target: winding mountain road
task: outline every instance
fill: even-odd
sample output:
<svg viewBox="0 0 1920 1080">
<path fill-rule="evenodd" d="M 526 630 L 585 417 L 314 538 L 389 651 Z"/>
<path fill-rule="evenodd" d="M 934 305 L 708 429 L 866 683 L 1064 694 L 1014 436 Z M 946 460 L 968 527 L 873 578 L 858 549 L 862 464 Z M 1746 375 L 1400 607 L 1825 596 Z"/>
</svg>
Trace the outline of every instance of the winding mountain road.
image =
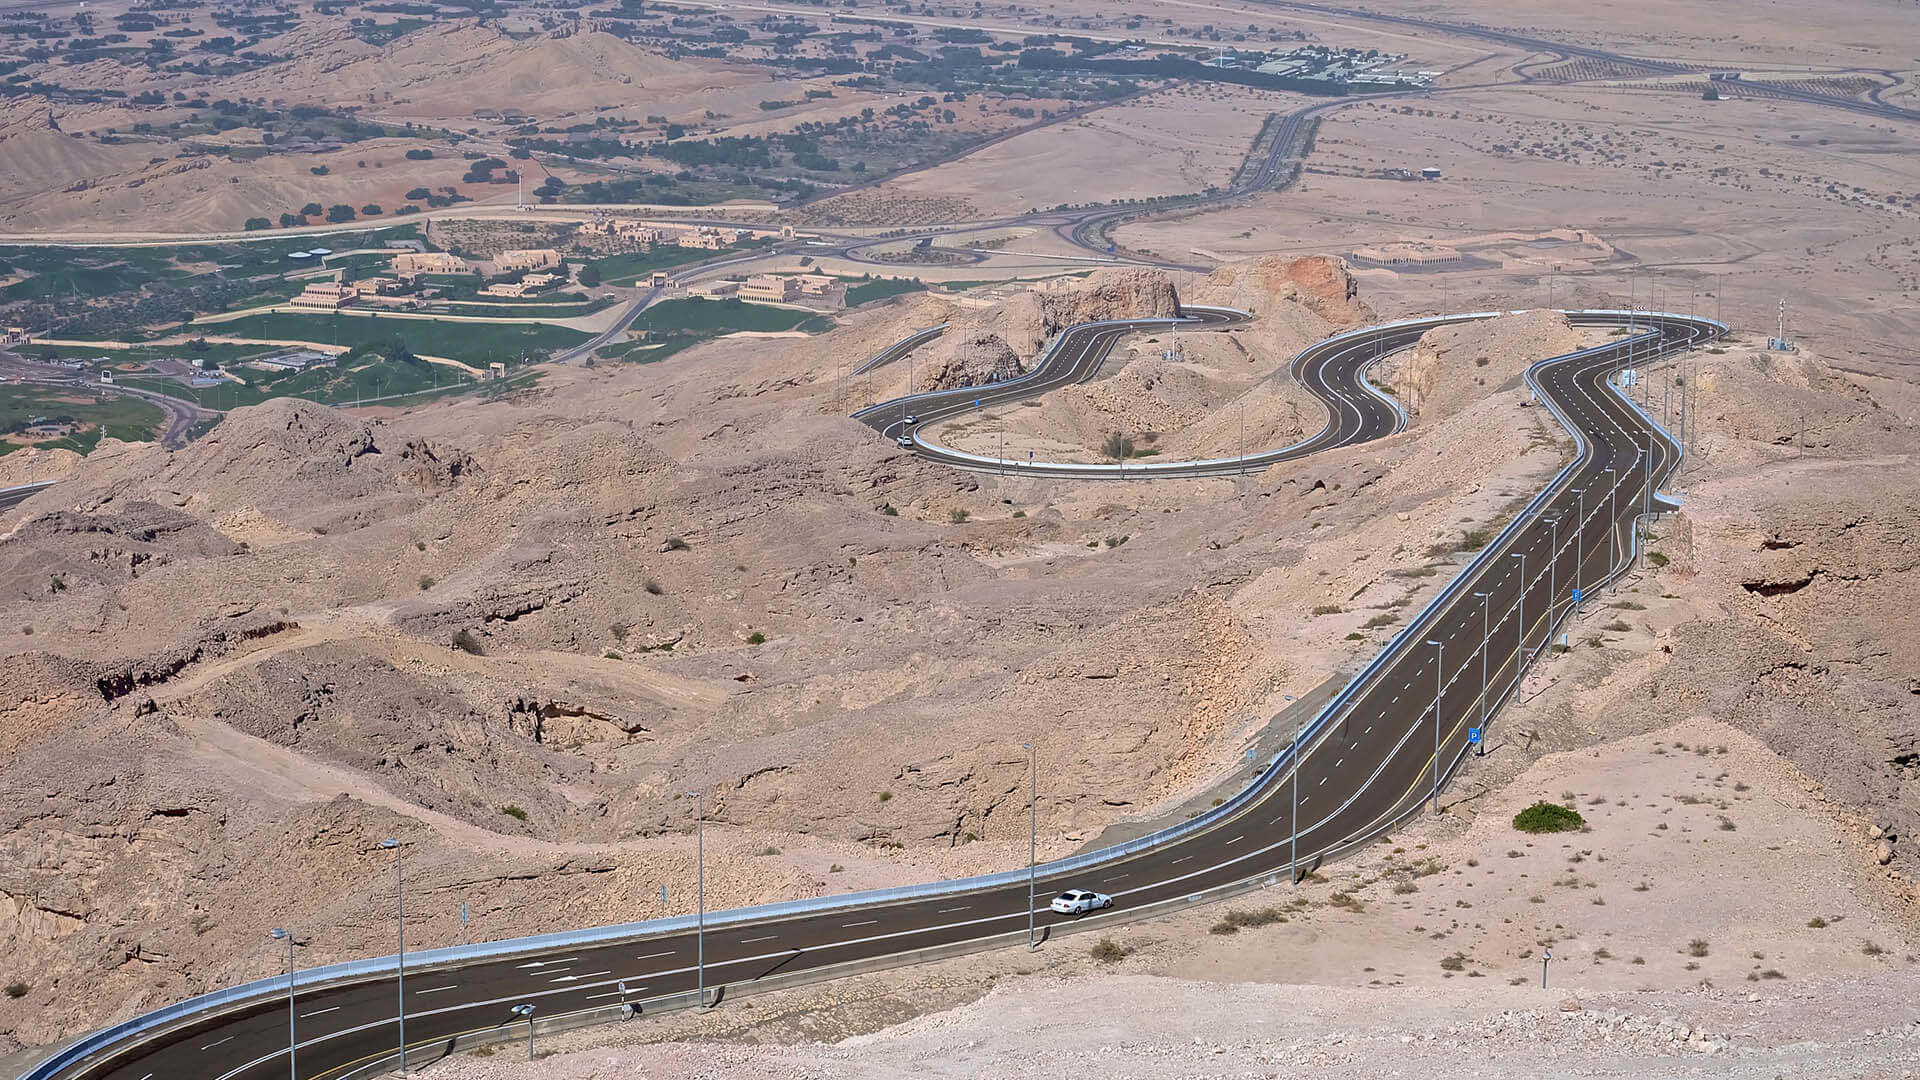
<svg viewBox="0 0 1920 1080">
<path fill-rule="evenodd" d="M 688 917 L 410 955 L 403 994 L 389 957 L 305 973 L 293 1009 L 300 1078 L 326 1080 L 374 1074 L 396 1064 L 396 1001 L 404 997 L 410 1062 L 418 1066 L 507 1029 L 514 1005 L 531 1004 L 542 1023 L 569 1025 L 696 1003 L 695 988 L 754 988 L 1023 941 L 1031 920 L 1039 935 L 1146 915 L 1269 884 L 1363 843 L 1416 812 L 1466 756 L 1467 734 L 1512 694 L 1528 662 L 1548 645 L 1578 586 L 1590 594 L 1624 569 L 1636 550 L 1630 530 L 1637 516 L 1664 505 L 1653 493 L 1677 465 L 1681 448 L 1612 387 L 1608 376 L 1633 351 L 1643 363 L 1712 340 L 1726 329 L 1714 321 L 1678 315 L 1574 312 L 1580 325 L 1635 327 L 1601 345 L 1533 365 L 1529 385 L 1576 437 L 1578 456 L 1315 718 L 1298 750 L 1276 758 L 1244 792 L 1200 818 L 1125 845 L 985 878 L 708 914 L 702 933 Z M 283 979 L 252 984 L 97 1033 L 26 1074 L 32 1080 L 271 1080 L 287 1074 L 288 1008 Z M 1375 327 L 1309 348 L 1294 365 L 1329 406 L 1328 428 L 1301 446 L 1262 453 L 1263 462 L 1398 431 L 1398 412 L 1363 380 L 1370 356 L 1435 326 L 1494 315 L 1480 312 Z M 946 410 L 961 396 L 1027 395 L 1093 371 L 1120 334 L 1168 325 L 1164 319 L 1069 329 L 1037 372 L 999 387 L 925 395 L 909 407 Z M 1046 910 L 1047 898 L 1066 886 L 1097 889 L 1117 899 L 1111 910 L 1070 921 Z M 1229 326 L 1244 316 L 1221 309 L 1194 309 L 1190 317 L 1208 326 Z M 1236 467 L 1238 458 L 1177 465 L 1183 476 Z"/>
</svg>

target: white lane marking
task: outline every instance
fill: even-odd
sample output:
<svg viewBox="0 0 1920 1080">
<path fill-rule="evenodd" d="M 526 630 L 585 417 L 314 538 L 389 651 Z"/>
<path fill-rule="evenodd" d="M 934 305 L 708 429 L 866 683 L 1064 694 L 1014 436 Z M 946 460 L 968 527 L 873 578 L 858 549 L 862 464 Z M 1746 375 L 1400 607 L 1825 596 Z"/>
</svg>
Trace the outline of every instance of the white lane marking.
<svg viewBox="0 0 1920 1080">
<path fill-rule="evenodd" d="M 1176 865 L 1182 862 L 1187 861 L 1194 856 L 1189 855 L 1187 856 L 1183 856 L 1177 859 L 1172 860 L 1169 865 Z"/>
<path fill-rule="evenodd" d="M 200 1048 L 202 1052 L 234 1040 L 238 1036 L 231 1035 L 212 1043 L 205 1045 Z"/>
<path fill-rule="evenodd" d="M 586 995 L 584 1000 L 593 1000 L 603 998 L 623 996 L 623 991 L 617 990 L 604 993 Z M 629 987 L 625 992 L 626 995 L 636 994 L 647 989 L 646 985 L 637 987 Z"/>
<path fill-rule="evenodd" d="M 1244 834 L 1241 834 L 1226 842 L 1225 846 L 1230 846 L 1244 838 Z"/>
<path fill-rule="evenodd" d="M 775 940 L 779 935 L 768 935 L 764 936 L 746 939 L 743 939 L 742 944 L 748 944 L 765 941 Z"/>
<path fill-rule="evenodd" d="M 636 958 L 644 960 L 671 955 L 677 950 L 666 950 L 666 951 L 641 955 Z"/>
<path fill-rule="evenodd" d="M 610 974 L 610 971 L 598 971 L 598 972 L 568 975 L 555 978 L 550 980 L 551 983 L 561 983 L 577 981 L 584 978 L 590 978 Z"/>
<path fill-rule="evenodd" d="M 960 911 L 968 910 L 971 905 L 960 906 L 942 909 L 938 909 L 936 913 L 942 914 Z"/>
<path fill-rule="evenodd" d="M 523 969 L 541 968 L 549 965 L 567 963 L 577 960 L 577 956 L 547 960 L 539 960 L 524 964 L 516 965 L 516 968 Z"/>
<path fill-rule="evenodd" d="M 877 924 L 879 920 L 866 920 L 840 924 L 844 927 L 849 928 L 861 926 L 873 925 Z"/>
<path fill-rule="evenodd" d="M 449 984 L 441 986 L 414 991 L 417 994 L 429 994 L 457 988 L 459 984 Z"/>
<path fill-rule="evenodd" d="M 300 1014 L 300 1018 L 304 1019 L 340 1010 L 341 1006 L 336 1006 Z"/>
</svg>

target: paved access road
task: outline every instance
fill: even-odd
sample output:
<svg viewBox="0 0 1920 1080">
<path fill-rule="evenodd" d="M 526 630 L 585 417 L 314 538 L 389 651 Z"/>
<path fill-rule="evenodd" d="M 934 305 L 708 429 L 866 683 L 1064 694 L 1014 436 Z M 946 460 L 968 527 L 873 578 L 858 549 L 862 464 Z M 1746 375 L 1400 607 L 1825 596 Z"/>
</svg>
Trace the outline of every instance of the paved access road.
<svg viewBox="0 0 1920 1080">
<path fill-rule="evenodd" d="M 958 467 L 996 470 L 1015 475 L 1072 478 L 1225 475 L 1250 471 L 1281 461 L 1400 432 L 1406 419 L 1394 401 L 1366 383 L 1365 372 L 1385 354 L 1415 343 L 1433 321 L 1360 331 L 1319 342 L 1300 353 L 1290 365 L 1290 375 L 1327 404 L 1330 419 L 1320 433 L 1291 447 L 1248 449 L 1244 456 L 1199 462 L 1144 462 L 1114 465 L 1072 464 L 989 458 L 953 450 L 936 441 L 933 429 L 943 422 L 1095 377 L 1119 340 L 1134 332 L 1183 330 L 1229 330 L 1249 322 L 1247 314 L 1229 308 L 1184 307 L 1182 319 L 1125 320 L 1087 324 L 1066 330 L 1032 370 L 1012 380 L 985 386 L 923 393 L 869 406 L 853 415 L 890 438 L 910 430 L 915 437 L 915 452 L 926 458 Z M 888 348 L 884 356 L 918 343 L 910 337 Z"/>
<path fill-rule="evenodd" d="M 1175 841 L 1062 877 L 1039 866 L 1033 886 L 1039 910 L 1030 907 L 1028 886 L 1018 883 L 711 928 L 704 936 L 704 986 L 748 984 L 771 976 L 967 941 L 1020 942 L 1031 916 L 1042 932 L 1063 920 L 1044 910 L 1049 896 L 1066 886 L 1093 888 L 1115 896 L 1116 910 L 1084 918 L 1086 923 L 1180 905 L 1210 888 L 1289 875 L 1296 851 L 1302 867 L 1373 835 L 1416 808 L 1464 750 L 1466 731 L 1511 693 L 1526 659 L 1545 647 L 1577 581 L 1591 592 L 1630 558 L 1630 523 L 1678 461 L 1678 447 L 1604 383 L 1630 347 L 1644 356 L 1671 353 L 1719 336 L 1717 322 L 1674 316 L 1641 317 L 1637 332 L 1539 366 L 1537 386 L 1581 436 L 1581 455 L 1520 519 L 1502 533 L 1316 722 L 1299 769 L 1273 768 L 1217 822 Z M 694 988 L 701 944 L 692 933 L 673 933 L 584 947 L 551 948 L 439 970 L 412 969 L 405 978 L 406 1034 L 416 1065 L 443 1055 L 454 1035 L 499 1029 L 516 1003 L 533 1003 L 544 1020 L 618 1007 L 624 979 L 628 1001 L 641 1003 Z M 130 1045 L 117 1045 L 63 1075 L 94 1080 L 270 1080 L 287 1075 L 287 1009 L 283 999 L 250 1004 Z M 376 1068 L 397 1046 L 396 980 L 388 974 L 302 993 L 294 1008 L 301 1080 L 333 1080 Z M 1580 322 L 1625 322 L 1625 315 L 1584 314 Z"/>
</svg>

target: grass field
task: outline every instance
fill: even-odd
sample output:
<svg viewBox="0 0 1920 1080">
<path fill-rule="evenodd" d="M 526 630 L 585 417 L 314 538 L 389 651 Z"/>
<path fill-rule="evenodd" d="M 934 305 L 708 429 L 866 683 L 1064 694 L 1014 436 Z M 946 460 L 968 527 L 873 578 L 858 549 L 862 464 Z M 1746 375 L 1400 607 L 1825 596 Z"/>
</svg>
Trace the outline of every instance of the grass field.
<svg viewBox="0 0 1920 1080">
<path fill-rule="evenodd" d="M 849 287 L 846 294 L 846 305 L 850 307 L 898 295 L 927 290 L 928 286 L 917 279 L 879 278 Z"/>
<path fill-rule="evenodd" d="M 343 365 L 292 372 L 271 373 L 247 369 L 239 372 L 250 385 L 228 382 L 196 390 L 167 379 L 128 377 L 118 380 L 123 385 L 147 389 L 198 402 L 208 408 L 223 410 L 254 404 L 276 397 L 297 397 L 332 405 L 351 405 L 376 397 L 464 389 L 474 382 L 454 369 L 421 361 L 391 361 L 372 353 L 343 358 Z"/>
<path fill-rule="evenodd" d="M 777 332 L 796 330 L 808 333 L 824 332 L 834 327 L 831 318 L 805 311 L 745 302 L 735 299 L 715 300 L 692 298 L 665 301 L 648 308 L 632 326 L 647 333 L 646 340 L 611 343 L 595 351 L 602 358 L 652 364 L 720 335 L 736 331 Z"/>
<path fill-rule="evenodd" d="M 89 298 L 122 294 L 159 280 L 184 280 L 217 267 L 231 278 L 284 272 L 318 264 L 288 259 L 289 253 L 323 247 L 336 251 L 383 247 L 387 240 L 418 238 L 418 227 L 408 225 L 374 229 L 353 229 L 341 233 L 240 242 L 129 247 L 0 246 L 0 274 L 12 269 L 37 275 L 0 289 L 0 298 L 7 300 L 51 298 Z"/>
<path fill-rule="evenodd" d="M 622 253 L 590 261 L 589 265 L 599 272 L 604 282 L 611 285 L 628 286 L 635 284 L 637 279 L 654 271 L 682 265 L 723 254 L 727 251 L 713 252 L 700 249 L 659 246 L 645 252 Z"/>
<path fill-rule="evenodd" d="M 832 328 L 832 319 L 810 312 L 747 302 L 736 299 L 713 300 L 702 298 L 665 300 L 645 310 L 633 326 L 658 334 L 689 332 L 697 334 L 717 334 L 737 331 L 774 332 L 797 330 L 812 333 Z"/>
<path fill-rule="evenodd" d="M 221 366 L 246 358 L 285 351 L 277 347 L 254 344 L 207 343 L 198 347 L 183 345 L 159 346 L 135 346 L 128 348 L 112 348 L 84 345 L 63 346 L 35 345 L 18 350 L 24 355 L 36 359 L 78 358 L 92 362 L 103 358 L 106 362 L 89 365 L 95 369 L 113 367 L 132 362 L 149 363 L 160 360 L 202 358 Z"/>
<path fill-rule="evenodd" d="M 618 301 L 596 298 L 587 301 L 532 302 L 509 300 L 504 302 L 466 301 L 455 303 L 442 303 L 432 300 L 423 302 L 418 312 L 428 314 L 446 314 L 479 317 L 559 319 L 576 318 L 596 313 Z"/>
<path fill-rule="evenodd" d="M 209 326 L 205 330 L 225 336 L 304 341 L 351 346 L 401 341 L 414 353 L 457 359 L 480 367 L 493 362 L 517 361 L 532 350 L 560 351 L 586 342 L 591 335 L 561 327 L 542 324 L 492 324 L 393 319 L 344 315 L 302 314 L 273 314 L 252 316 Z"/>
<path fill-rule="evenodd" d="M 102 438 L 111 437 L 131 442 L 151 440 L 165 421 L 165 412 L 156 405 L 130 396 L 99 395 L 83 390 L 13 384 L 0 387 L 0 432 L 20 432 L 32 418 L 70 419 L 78 425 L 71 436 L 51 439 L 29 440 L 16 433 L 0 443 L 0 454 L 28 446 L 52 449 L 69 449 L 84 454 L 92 451 Z"/>
</svg>

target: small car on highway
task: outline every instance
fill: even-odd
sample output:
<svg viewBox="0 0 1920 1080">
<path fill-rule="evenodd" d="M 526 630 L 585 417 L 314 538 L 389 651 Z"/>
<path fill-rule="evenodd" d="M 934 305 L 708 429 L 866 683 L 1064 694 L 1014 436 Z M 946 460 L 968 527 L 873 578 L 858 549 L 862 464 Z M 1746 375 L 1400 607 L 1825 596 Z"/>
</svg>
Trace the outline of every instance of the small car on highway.
<svg viewBox="0 0 1920 1080">
<path fill-rule="evenodd" d="M 917 425 L 918 419 L 916 415 L 906 415 L 903 419 L 904 425 L 911 427 Z"/>
<path fill-rule="evenodd" d="M 913 436 L 909 434 L 904 434 L 896 438 L 897 445 L 902 449 L 912 449 L 915 445 L 915 441 Z"/>
<path fill-rule="evenodd" d="M 1081 889 L 1068 889 L 1057 896 L 1050 902 L 1050 909 L 1057 913 L 1072 915 L 1081 915 L 1113 906 L 1113 899 L 1105 894 Z"/>
</svg>

